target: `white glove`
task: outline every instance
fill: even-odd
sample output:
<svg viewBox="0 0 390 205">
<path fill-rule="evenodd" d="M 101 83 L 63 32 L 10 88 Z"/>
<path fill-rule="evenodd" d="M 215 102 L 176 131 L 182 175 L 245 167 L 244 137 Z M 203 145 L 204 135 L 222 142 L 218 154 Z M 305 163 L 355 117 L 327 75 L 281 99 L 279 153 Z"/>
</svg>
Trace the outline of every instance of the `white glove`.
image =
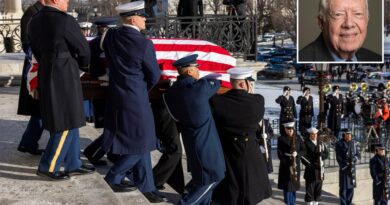
<svg viewBox="0 0 390 205">
<path fill-rule="evenodd" d="M 262 154 L 266 153 L 266 151 L 263 145 L 260 145 L 260 149 L 261 153 L 264 153 Z"/>
<path fill-rule="evenodd" d="M 293 157 L 296 157 L 297 156 L 297 152 L 295 150 L 292 154 Z"/>
<path fill-rule="evenodd" d="M 343 115 L 342 113 L 341 118 L 344 118 L 344 114 Z"/>
<path fill-rule="evenodd" d="M 266 138 L 268 137 L 266 133 L 262 134 L 262 136 L 264 139 L 268 139 Z"/>
</svg>

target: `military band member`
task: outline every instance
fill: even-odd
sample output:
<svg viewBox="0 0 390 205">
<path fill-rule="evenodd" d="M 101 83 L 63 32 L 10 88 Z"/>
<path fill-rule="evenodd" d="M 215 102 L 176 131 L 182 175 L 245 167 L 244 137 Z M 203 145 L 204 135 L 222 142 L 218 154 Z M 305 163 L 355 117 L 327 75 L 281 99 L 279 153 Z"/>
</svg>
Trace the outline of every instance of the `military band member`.
<svg viewBox="0 0 390 205">
<path fill-rule="evenodd" d="M 225 162 L 222 148 L 211 111 L 209 103 L 210 98 L 218 91 L 220 84 L 218 80 L 214 79 L 199 78 L 199 72 L 198 65 L 196 61 L 198 54 L 193 54 L 177 60 L 173 65 L 177 68 L 179 75 L 176 82 L 167 90 L 164 96 L 165 103 L 173 118 L 178 121 L 187 158 L 187 162 L 192 176 L 191 182 L 192 186 L 188 193 L 183 196 L 179 204 L 210 204 L 213 190 L 225 176 Z"/>
<path fill-rule="evenodd" d="M 149 102 L 148 92 L 156 85 L 159 80 L 161 72 L 157 63 L 156 55 L 152 41 L 148 40 L 141 34 L 141 30 L 145 29 L 146 14 L 144 8 L 144 1 L 137 1 L 120 5 L 115 8 L 122 20 L 122 26 L 114 29 L 109 29 L 102 38 L 101 43 L 103 49 L 109 62 L 110 71 L 109 86 L 109 106 L 106 106 L 102 148 L 106 152 L 111 150 L 113 154 L 120 155 L 105 177 L 106 181 L 114 191 L 133 191 L 133 187 L 127 186 L 121 183 L 129 171 L 134 172 L 133 181 L 135 185 L 151 203 L 159 203 L 167 200 L 158 194 L 154 183 L 151 160 L 151 151 L 156 149 L 156 135 L 153 114 Z"/>
<path fill-rule="evenodd" d="M 79 174 L 85 174 L 93 172 L 94 168 L 81 164 L 80 155 L 79 128 L 85 125 L 85 118 L 83 114 L 82 93 L 79 73 L 79 69 L 86 71 L 89 65 L 90 55 L 88 44 L 85 38 L 82 34 L 75 19 L 66 13 L 69 1 L 65 0 L 45 0 L 46 4 L 37 14 L 33 16 L 29 24 L 28 31 L 28 36 L 30 40 L 32 51 L 39 64 L 38 85 L 38 93 L 43 127 L 50 132 L 50 138 L 45 151 L 39 164 L 37 174 L 55 180 L 65 180 L 70 179 L 70 175 Z M 64 172 L 59 170 L 64 165 Z"/>
<path fill-rule="evenodd" d="M 224 205 L 251 204 L 256 204 L 271 196 L 272 192 L 268 177 L 266 163 L 260 151 L 256 136 L 256 132 L 259 127 L 259 122 L 263 119 L 264 111 L 264 99 L 262 95 L 250 93 L 253 90 L 251 82 L 255 80 L 251 77 L 254 70 L 247 68 L 232 68 L 227 71 L 230 75 L 230 81 L 232 85 L 232 89 L 221 95 L 214 96 L 211 100 L 211 104 L 216 125 L 224 153 L 226 166 L 226 176 L 214 191 L 213 197 L 213 201 Z"/>
<path fill-rule="evenodd" d="M 295 123 L 293 122 L 289 122 L 282 124 L 285 130 L 285 134 L 281 135 L 278 139 L 277 149 L 277 153 L 280 160 L 279 172 L 278 177 L 278 189 L 283 190 L 284 202 L 288 205 L 294 205 L 296 202 L 296 191 L 300 189 L 300 160 L 301 156 L 305 153 L 304 149 L 304 145 L 303 141 L 300 136 L 296 134 L 295 129 L 294 131 Z"/>
<path fill-rule="evenodd" d="M 323 161 L 328 157 L 328 151 L 326 148 L 325 144 L 321 143 L 318 138 L 318 129 L 312 127 L 307 130 L 309 137 L 305 139 L 304 144 L 305 142 L 305 149 L 306 153 L 302 159 L 302 163 L 306 166 L 304 174 L 306 190 L 305 201 L 309 205 L 318 205 L 319 201 L 321 201 L 322 184 L 324 179 L 324 165 Z"/>
<path fill-rule="evenodd" d="M 311 126 L 312 122 L 312 118 L 314 114 L 313 102 L 313 98 L 310 94 L 310 88 L 306 87 L 304 87 L 303 90 L 303 95 L 298 97 L 297 101 L 297 105 L 298 104 L 301 106 L 299 114 L 299 131 L 302 136 L 305 136 L 307 129 L 309 129 Z"/>
<path fill-rule="evenodd" d="M 370 173 L 373 180 L 373 193 L 374 205 L 387 205 L 388 203 L 389 189 L 389 162 L 385 154 L 385 147 L 381 144 L 377 144 L 375 150 L 375 155 L 370 161 Z"/>
<path fill-rule="evenodd" d="M 20 26 L 22 48 L 25 54 L 25 58 L 23 67 L 22 78 L 20 88 L 18 107 L 17 114 L 20 115 L 26 115 L 30 116 L 30 118 L 26 129 L 23 134 L 20 142 L 18 146 L 17 150 L 21 152 L 27 152 L 33 155 L 41 155 L 44 150 L 39 148 L 38 142 L 40 139 L 44 129 L 43 129 L 38 99 L 34 99 L 33 95 L 37 90 L 29 91 L 28 86 L 27 74 L 29 70 L 32 66 L 32 53 L 27 33 L 28 27 L 28 23 L 34 15 L 40 11 L 45 4 L 45 0 L 39 0 L 27 9 L 24 13 L 21 19 Z"/>
<path fill-rule="evenodd" d="M 338 138 L 341 126 L 341 120 L 344 116 L 345 108 L 342 94 L 340 92 L 340 86 L 336 85 L 332 87 L 333 93 L 328 95 L 326 98 L 326 107 L 325 105 L 326 111 L 329 107 L 328 120 L 328 128 L 330 128 L 334 134 L 335 137 Z"/>
<path fill-rule="evenodd" d="M 284 129 L 282 125 L 287 122 L 293 122 L 297 116 L 296 108 L 294 98 L 290 95 L 291 91 L 290 87 L 286 86 L 283 89 L 283 95 L 280 96 L 274 101 L 279 104 L 281 108 L 279 119 L 279 125 L 280 135 L 281 135 L 285 134 Z"/>
<path fill-rule="evenodd" d="M 360 157 L 360 153 L 356 146 L 355 142 L 352 138 L 352 132 L 348 131 L 348 129 L 343 129 L 342 139 L 339 140 L 336 144 L 336 158 L 339 165 L 339 189 L 340 205 L 348 205 L 352 204 L 354 189 L 356 186 L 356 162 Z"/>
</svg>

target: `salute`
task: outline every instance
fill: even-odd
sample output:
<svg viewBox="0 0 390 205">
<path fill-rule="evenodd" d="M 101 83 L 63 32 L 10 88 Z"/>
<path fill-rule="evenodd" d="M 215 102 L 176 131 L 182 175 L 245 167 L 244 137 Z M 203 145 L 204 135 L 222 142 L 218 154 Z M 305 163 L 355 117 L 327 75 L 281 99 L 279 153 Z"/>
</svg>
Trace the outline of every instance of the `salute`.
<svg viewBox="0 0 390 205">
<path fill-rule="evenodd" d="M 280 104 L 281 109 L 280 113 L 279 122 L 280 135 L 286 134 L 284 132 L 284 130 L 282 124 L 289 122 L 294 122 L 294 120 L 297 116 L 294 98 L 291 96 L 290 95 L 291 90 L 290 87 L 286 86 L 283 89 L 283 95 L 279 96 L 275 101 L 276 103 Z"/>
<path fill-rule="evenodd" d="M 306 167 L 304 175 L 306 182 L 306 190 L 305 201 L 310 205 L 318 205 L 318 201 L 320 201 L 323 179 L 324 181 L 324 166 L 323 161 L 327 158 L 329 153 L 325 145 L 320 142 L 317 138 L 318 130 L 313 127 L 307 130 L 309 137 L 305 139 L 305 146 L 306 154 L 302 158 L 302 162 Z"/>
<path fill-rule="evenodd" d="M 311 127 L 312 119 L 312 118 L 314 114 L 313 103 L 313 98 L 310 94 L 310 88 L 306 87 L 304 87 L 303 90 L 303 95 L 298 97 L 297 102 L 297 104 L 300 104 L 301 108 L 299 114 L 299 130 L 300 134 L 304 136 L 306 132 L 306 130 L 310 128 Z"/>
<path fill-rule="evenodd" d="M 339 133 L 341 126 L 341 118 L 343 118 L 344 114 L 344 104 L 342 94 L 340 94 L 339 86 L 335 85 L 332 89 L 333 90 L 333 94 L 329 94 L 326 98 L 326 108 L 330 108 L 328 115 L 328 128 L 330 128 L 333 132 L 335 137 L 338 138 Z"/>
</svg>

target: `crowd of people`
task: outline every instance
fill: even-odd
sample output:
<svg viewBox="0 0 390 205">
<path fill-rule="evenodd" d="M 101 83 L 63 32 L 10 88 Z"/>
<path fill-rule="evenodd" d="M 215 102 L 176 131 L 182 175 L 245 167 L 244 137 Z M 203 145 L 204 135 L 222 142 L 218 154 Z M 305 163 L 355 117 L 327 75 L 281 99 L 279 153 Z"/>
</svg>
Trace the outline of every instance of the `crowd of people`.
<svg viewBox="0 0 390 205">
<path fill-rule="evenodd" d="M 200 78 L 197 54 L 188 55 L 175 61 L 173 65 L 179 74 L 175 82 L 160 80 L 161 74 L 152 42 L 140 33 L 146 28 L 145 2 L 139 1 L 123 4 L 116 7 L 122 25 L 112 29 L 117 22 L 115 18 L 106 17 L 97 20 L 98 36 L 88 43 L 83 28 L 90 25 L 79 25 L 74 18 L 66 13 L 68 5 L 68 0 L 39 0 L 27 10 L 21 21 L 22 45 L 26 55 L 20 94 L 18 114 L 31 116 L 18 148 L 19 151 L 42 156 L 36 174 L 54 181 L 68 180 L 75 175 L 94 173 L 95 168 L 80 161 L 79 128 L 85 125 L 86 116 L 79 69 L 96 79 L 108 74 L 109 81 L 106 99 L 92 99 L 95 126 L 103 128 L 103 134 L 85 148 L 83 153 L 93 166 L 104 166 L 108 164 L 103 158 L 106 154 L 112 165 L 104 179 L 114 192 L 129 192 L 138 189 L 152 204 L 168 200 L 159 190 L 165 190 L 165 184 L 169 184 L 181 197 L 179 204 L 256 204 L 272 196 L 271 183 L 267 174 L 273 171 L 271 149 L 267 134 L 270 127 L 264 116 L 264 104 L 266 99 L 260 94 L 255 94 L 251 68 L 232 68 L 227 71 L 230 76 L 231 89 L 223 93 L 217 94 L 220 88 L 220 81 L 211 76 Z M 324 176 L 324 161 L 328 156 L 328 149 L 318 136 L 319 130 L 312 126 L 313 110 L 313 98 L 308 87 L 303 88 L 303 94 L 296 99 L 301 108 L 299 114 L 299 128 L 296 129 L 297 108 L 288 86 L 276 100 L 281 106 L 280 119 L 280 136 L 278 140 L 277 152 L 280 162 L 277 187 L 283 191 L 284 201 L 288 205 L 296 203 L 296 191 L 300 189 L 300 161 L 306 167 L 304 173 L 306 191 L 305 202 L 314 205 L 321 201 L 321 193 Z M 336 143 L 336 155 L 340 168 L 340 204 L 351 204 L 355 182 L 355 162 L 361 156 L 349 130 L 341 130 L 340 122 L 346 113 L 343 97 L 338 86 L 333 86 L 333 94 L 327 95 L 328 126 L 337 137 L 340 130 L 343 137 Z M 369 162 L 373 179 L 375 204 L 387 204 L 387 194 L 382 194 L 388 179 L 382 170 L 387 170 L 387 160 L 384 156 L 383 145 L 377 144 L 375 157 Z M 182 163 L 182 140 L 187 158 L 187 171 L 193 176 L 186 185 Z M 45 150 L 39 148 L 38 142 L 44 129 L 50 131 L 50 138 Z M 160 148 L 163 154 L 156 166 L 152 167 L 151 151 Z M 37 87 L 30 87 L 28 77 L 34 68 L 38 71 Z"/>
</svg>

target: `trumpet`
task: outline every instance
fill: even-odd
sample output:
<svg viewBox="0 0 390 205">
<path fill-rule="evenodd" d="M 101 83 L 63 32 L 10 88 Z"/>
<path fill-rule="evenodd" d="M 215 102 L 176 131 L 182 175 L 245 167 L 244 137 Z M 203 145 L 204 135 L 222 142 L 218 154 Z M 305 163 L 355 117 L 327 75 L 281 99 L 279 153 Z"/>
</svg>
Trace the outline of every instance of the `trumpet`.
<svg viewBox="0 0 390 205">
<path fill-rule="evenodd" d="M 358 88 L 357 82 L 356 84 L 355 82 L 351 84 L 350 87 L 350 91 L 355 92 L 359 89 Z"/>
<path fill-rule="evenodd" d="M 331 91 L 332 89 L 332 88 L 331 84 L 327 83 L 329 84 L 325 84 L 322 91 L 325 93 L 327 93 Z"/>
<path fill-rule="evenodd" d="M 362 92 L 366 92 L 367 90 L 367 83 L 363 82 L 361 84 L 361 88 Z"/>
<path fill-rule="evenodd" d="M 386 88 L 388 89 L 386 90 L 390 90 L 390 81 L 388 81 L 387 84 Z"/>
</svg>

